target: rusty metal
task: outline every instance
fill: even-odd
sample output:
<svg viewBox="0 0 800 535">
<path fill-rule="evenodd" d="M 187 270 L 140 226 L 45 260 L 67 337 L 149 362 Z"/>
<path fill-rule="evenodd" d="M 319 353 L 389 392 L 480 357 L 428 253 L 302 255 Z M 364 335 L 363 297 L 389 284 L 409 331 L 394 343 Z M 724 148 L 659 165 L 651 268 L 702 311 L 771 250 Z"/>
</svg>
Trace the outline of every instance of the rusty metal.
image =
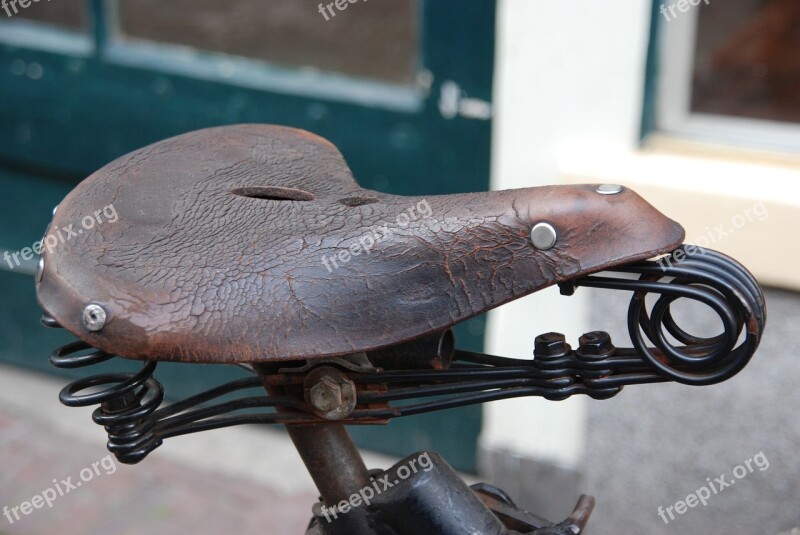
<svg viewBox="0 0 800 535">
<path fill-rule="evenodd" d="M 287 425 L 286 428 L 305 465 L 313 479 L 325 503 L 332 506 L 368 485 L 370 481 L 368 472 L 361 456 L 343 425 L 334 424 L 310 426 Z"/>
<path fill-rule="evenodd" d="M 515 505 L 505 492 L 491 485 L 480 483 L 471 487 L 487 507 L 502 521 L 506 528 L 521 533 L 532 533 L 536 535 L 578 535 L 584 532 L 595 504 L 594 497 L 586 495 L 581 495 L 570 516 L 562 522 L 555 524 L 539 516 L 521 509 Z"/>
<path fill-rule="evenodd" d="M 305 361 L 299 361 L 300 364 L 293 362 L 291 366 L 283 366 L 279 365 L 265 368 L 271 370 L 269 374 L 291 374 L 293 375 L 300 374 L 304 375 L 311 370 L 322 365 L 328 365 L 347 370 L 358 372 L 371 372 L 378 371 L 370 361 L 365 353 L 356 353 L 349 355 L 345 355 L 337 357 L 327 357 Z M 264 365 L 255 364 L 256 367 Z"/>
<path fill-rule="evenodd" d="M 285 422 L 285 428 L 311 477 L 320 493 L 322 502 L 326 506 L 331 508 L 370 485 L 370 475 L 358 450 L 346 429 L 343 425 L 328 423 L 324 425 L 295 425 Z M 339 522 L 334 530 L 325 530 L 320 532 L 329 535 L 372 534 L 366 513 L 364 509 L 356 511 Z M 291 395 L 292 391 L 297 391 L 296 385 L 276 386 L 267 380 L 272 367 L 268 365 L 257 365 L 255 371 L 260 374 L 268 396 L 278 396 Z M 325 379 L 331 379 L 331 374 L 340 373 L 336 369 L 324 366 L 318 368 L 317 383 Z M 279 405 L 276 409 L 278 413 L 284 413 L 289 409 Z M 308 393 L 308 389 L 304 386 L 303 391 Z M 337 376 L 334 381 L 341 380 Z"/>
<path fill-rule="evenodd" d="M 595 506 L 595 499 L 591 496 L 585 495 L 581 495 L 573 511 L 570 515 L 567 521 L 567 526 L 571 533 L 579 533 L 584 530 L 588 522 L 590 516 Z"/>
<path fill-rule="evenodd" d="M 336 424 L 311 426 L 285 425 L 286 429 L 305 466 L 321 495 L 322 503 L 329 508 L 333 508 L 371 484 L 369 473 L 359 452 L 344 426 Z M 374 534 L 369 526 L 368 511 L 364 509 L 354 509 L 337 524 L 335 530 L 327 530 L 322 533 L 333 535 Z"/>
<path fill-rule="evenodd" d="M 304 398 L 315 414 L 329 420 L 340 420 L 346 418 L 355 410 L 357 397 L 355 384 L 340 371 L 330 366 L 322 366 L 316 368 L 306 375 L 304 382 Z"/>
</svg>

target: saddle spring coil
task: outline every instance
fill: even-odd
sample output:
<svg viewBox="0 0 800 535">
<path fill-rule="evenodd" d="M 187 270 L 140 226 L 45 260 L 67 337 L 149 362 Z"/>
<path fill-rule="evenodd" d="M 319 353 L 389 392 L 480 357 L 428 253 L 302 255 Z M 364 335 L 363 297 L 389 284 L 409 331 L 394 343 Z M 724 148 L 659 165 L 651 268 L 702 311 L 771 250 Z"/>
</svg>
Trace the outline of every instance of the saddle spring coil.
<svg viewBox="0 0 800 535">
<path fill-rule="evenodd" d="M 311 415 L 301 413 L 297 400 L 279 396 L 252 396 L 210 404 L 214 400 L 239 391 L 264 387 L 259 376 L 234 380 L 171 404 L 162 406 L 165 396 L 164 386 L 152 376 L 157 368 L 157 361 L 146 361 L 138 372 L 120 372 L 100 374 L 73 381 L 60 390 L 59 398 L 62 404 L 72 407 L 84 407 L 99 404 L 92 415 L 93 421 L 104 427 L 108 435 L 107 449 L 123 464 L 136 464 L 161 445 L 166 438 L 202 431 L 243 424 L 269 424 L 289 420 L 300 422 L 314 420 Z M 51 354 L 50 361 L 53 366 L 64 369 L 80 368 L 102 363 L 118 357 L 79 340 L 60 347 Z M 279 405 L 295 412 L 294 418 L 287 418 L 276 412 L 235 414 L 239 411 L 264 407 L 275 407 Z M 43 315 L 40 322 L 47 327 L 62 328 L 51 316 Z"/>
<path fill-rule="evenodd" d="M 148 360 L 138 372 L 122 372 L 101 374 L 74 381 L 63 388 L 59 395 L 60 402 L 68 407 L 84 407 L 100 404 L 91 416 L 94 422 L 104 427 L 108 434 L 108 450 L 114 454 L 120 462 L 134 465 L 163 443 L 154 433 L 156 419 L 152 416 L 164 400 L 164 388 L 153 376 L 157 363 Z M 94 348 L 84 341 L 76 341 L 58 348 L 50 357 L 50 363 L 55 367 L 69 369 L 95 365 L 116 358 L 113 354 Z M 49 327 L 61 327 L 51 317 L 43 316 L 42 323 Z M 91 389 L 95 391 L 83 394 L 77 393 Z"/>
<path fill-rule="evenodd" d="M 690 254 L 685 252 L 686 245 L 672 253 L 683 252 L 685 259 L 675 264 L 647 261 L 615 268 L 615 272 L 637 274 L 640 278 L 633 280 L 592 275 L 575 280 L 572 285 L 561 285 L 562 293 L 570 294 L 578 286 L 633 291 L 627 318 L 628 331 L 636 355 L 640 357 L 660 375 L 670 380 L 689 385 L 709 385 L 729 379 L 740 371 L 746 365 L 758 346 L 766 320 L 766 307 L 763 292 L 751 274 L 740 264 L 728 256 L 712 250 L 700 249 L 700 253 Z M 706 338 L 693 335 L 681 328 L 674 319 L 670 307 L 676 300 L 685 298 L 708 306 L 718 317 L 722 325 L 722 333 Z M 660 294 L 648 315 L 645 298 L 648 293 Z M 681 345 L 674 345 L 666 338 L 668 333 Z M 647 346 L 648 340 L 654 347 Z"/>
</svg>

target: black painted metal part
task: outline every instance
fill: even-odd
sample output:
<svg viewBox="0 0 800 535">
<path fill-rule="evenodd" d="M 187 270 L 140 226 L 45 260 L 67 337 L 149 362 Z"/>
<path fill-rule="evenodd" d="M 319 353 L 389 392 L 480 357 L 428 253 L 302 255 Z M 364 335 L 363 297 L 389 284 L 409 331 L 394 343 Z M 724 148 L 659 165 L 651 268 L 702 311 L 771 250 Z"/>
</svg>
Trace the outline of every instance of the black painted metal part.
<svg viewBox="0 0 800 535">
<path fill-rule="evenodd" d="M 595 331 L 583 335 L 574 350 L 559 333 L 547 333 L 536 337 L 533 360 L 507 358 L 456 350 L 449 330 L 373 353 L 364 353 L 306 361 L 243 365 L 255 374 L 163 407 L 164 388 L 153 376 L 157 362 L 148 360 L 138 373 L 105 374 L 73 382 L 62 390 L 60 400 L 68 406 L 99 405 L 92 418 L 109 432 L 108 448 L 122 463 L 138 463 L 169 437 L 245 423 L 273 423 L 286 425 L 322 495 L 310 533 L 322 535 L 387 533 L 395 535 L 427 533 L 575 535 L 581 532 L 594 505 L 590 497 L 581 498 L 572 517 L 557 525 L 518 509 L 504 493 L 487 485 L 469 489 L 436 453 L 428 453 L 432 468 L 401 478 L 396 473 L 411 456 L 380 476 L 399 480 L 365 507 L 357 507 L 328 523 L 322 507 L 332 508 L 374 483 L 376 474 L 367 472 L 343 424 L 380 424 L 397 417 L 513 397 L 539 396 L 558 401 L 580 393 L 599 400 L 613 397 L 626 385 L 672 381 L 693 385 L 709 385 L 728 379 L 743 369 L 757 348 L 766 319 L 765 299 L 757 283 L 741 265 L 720 253 L 707 251 L 670 266 L 651 261 L 639 262 L 561 284 L 562 293 L 569 295 L 582 286 L 633 292 L 628 311 L 628 328 L 633 347 L 617 347 L 605 332 Z M 719 317 L 724 331 L 710 338 L 700 338 L 679 327 L 670 310 L 672 303 L 682 298 L 705 304 Z M 99 363 L 115 357 L 80 340 L 57 349 L 50 358 L 54 366 L 74 368 Z M 223 396 L 266 387 L 268 393 L 245 395 L 231 401 L 215 402 Z M 45 326 L 60 327 L 54 319 L 43 316 Z M 658 296 L 648 311 L 646 296 Z M 268 409 L 254 414 L 253 408 Z"/>
<path fill-rule="evenodd" d="M 440 455 L 432 452 L 420 452 L 402 459 L 387 471 L 372 471 L 369 483 L 331 507 L 321 501 L 313 507 L 314 518 L 306 535 L 417 535 L 424 534 L 447 535 L 517 535 L 522 534 L 545 535 L 577 535 L 581 533 L 591 513 L 594 503 L 593 498 L 582 496 L 573 513 L 568 519 L 556 524 L 520 509 L 500 490 L 484 484 L 468 486 Z"/>
</svg>

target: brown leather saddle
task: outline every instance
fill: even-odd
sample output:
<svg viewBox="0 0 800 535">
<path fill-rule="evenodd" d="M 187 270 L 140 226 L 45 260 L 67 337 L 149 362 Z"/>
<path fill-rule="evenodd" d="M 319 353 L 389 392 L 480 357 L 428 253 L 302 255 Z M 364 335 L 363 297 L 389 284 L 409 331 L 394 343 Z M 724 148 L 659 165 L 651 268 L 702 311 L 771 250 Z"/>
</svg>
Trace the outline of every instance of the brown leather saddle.
<svg viewBox="0 0 800 535">
<path fill-rule="evenodd" d="M 103 363 L 117 355 L 145 360 L 138 371 L 105 373 L 77 379 L 61 389 L 60 400 L 71 407 L 98 405 L 91 418 L 108 433 L 108 448 L 121 463 L 137 463 L 171 437 L 241 424 L 285 424 L 327 507 L 334 506 L 379 476 L 365 467 L 343 424 L 384 424 L 394 418 L 528 395 L 559 401 L 577 394 L 607 400 L 628 385 L 672 381 L 703 386 L 726 380 L 742 370 L 758 347 L 766 318 L 763 293 L 747 269 L 721 253 L 681 244 L 684 231 L 627 188 L 608 185 L 554 186 L 506 191 L 404 198 L 359 188 L 335 146 L 307 132 L 274 126 L 242 125 L 198 131 L 157 143 L 116 160 L 82 182 L 59 205 L 46 235 L 36 281 L 45 326 L 66 328 L 82 339 L 55 349 L 49 360 L 55 367 L 72 369 Z M 557 525 L 518 509 L 503 491 L 487 485 L 466 486 L 439 457 L 436 470 L 409 486 L 399 485 L 332 525 L 318 502 L 308 533 L 383 533 L 389 525 L 393 533 L 582 533 L 594 501 L 583 496 L 569 518 Z M 581 286 L 632 292 L 626 318 L 632 347 L 617 346 L 606 331 L 592 331 L 580 336 L 574 350 L 562 333 L 542 333 L 533 340 L 533 359 L 511 358 L 455 349 L 451 326 L 497 306 L 555 283 L 568 295 Z M 253 373 L 164 406 L 165 388 L 154 376 L 158 360 L 239 364 Z M 683 298 L 708 307 L 719 317 L 723 332 L 705 336 L 682 329 L 671 313 L 671 304 Z M 672 253 L 659 261 L 646 260 L 662 253 Z"/>
<path fill-rule="evenodd" d="M 60 203 L 49 230 L 81 229 L 55 247 L 43 250 L 37 289 L 40 304 L 51 318 L 91 345 L 128 358 L 213 363 L 259 362 L 343 355 L 386 347 L 445 329 L 502 304 L 551 285 L 674 250 L 683 240 L 684 230 L 627 188 L 604 188 L 597 185 L 552 186 L 492 192 L 406 197 L 359 188 L 339 151 L 329 142 L 305 131 L 269 125 L 241 125 L 197 131 L 159 142 L 117 159 L 83 181 Z M 117 215 L 114 221 L 95 217 L 104 210 Z M 81 223 L 94 215 L 91 229 Z"/>
</svg>

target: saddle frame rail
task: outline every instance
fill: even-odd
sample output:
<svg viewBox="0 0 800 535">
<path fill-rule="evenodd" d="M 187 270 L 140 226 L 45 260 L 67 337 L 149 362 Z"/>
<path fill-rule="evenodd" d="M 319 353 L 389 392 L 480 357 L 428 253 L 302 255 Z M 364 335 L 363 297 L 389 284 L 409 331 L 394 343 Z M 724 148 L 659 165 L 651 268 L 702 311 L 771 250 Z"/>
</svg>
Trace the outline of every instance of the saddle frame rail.
<svg viewBox="0 0 800 535">
<path fill-rule="evenodd" d="M 536 396 L 559 401 L 574 395 L 587 395 L 595 399 L 607 399 L 619 393 L 625 385 L 674 381 L 689 385 L 709 385 L 731 378 L 746 365 L 759 344 L 766 318 L 765 300 L 757 283 L 741 265 L 721 253 L 705 250 L 702 255 L 690 256 L 677 265 L 664 265 L 656 261 L 638 262 L 560 284 L 562 293 L 569 296 L 582 286 L 633 292 L 627 314 L 628 333 L 634 347 L 616 347 L 607 332 L 593 331 L 581 336 L 576 350 L 557 332 L 536 336 L 532 361 L 457 350 L 450 329 L 377 351 L 296 362 L 242 364 L 253 376 L 224 384 L 172 404 L 164 405 L 164 388 L 153 376 L 158 362 L 146 361 L 138 372 L 103 374 L 74 381 L 61 390 L 60 399 L 67 406 L 99 405 L 92 419 L 108 431 L 108 448 L 123 463 L 136 464 L 170 437 L 241 424 L 285 424 L 329 507 L 373 481 L 346 432 L 344 424 L 384 424 L 392 418 L 515 397 Z M 479 524 L 486 514 L 503 519 L 485 533 L 577 534 L 583 529 L 594 502 L 583 497 L 570 520 L 555 525 L 518 509 L 501 491 L 484 486 L 468 492 L 463 508 L 473 512 Z M 308 533 L 329 534 L 361 532 L 378 517 L 391 517 L 397 503 L 416 503 L 414 493 L 426 494 L 441 481 L 433 480 L 388 496 L 383 512 L 350 515 L 340 529 L 324 525 L 317 514 Z M 719 317 L 724 331 L 705 339 L 680 328 L 669 307 L 683 297 L 706 305 Z M 79 341 L 58 348 L 50 358 L 54 367 L 75 368 L 102 363 L 116 356 Z M 450 525 L 442 518 L 441 533 L 457 533 L 464 525 Z M 347 472 L 331 480 L 332 466 L 349 466 Z M 449 479 L 446 462 L 436 464 L 443 481 Z M 44 315 L 41 322 L 48 327 L 61 327 L 54 319 Z M 416 517 L 430 520 L 431 510 L 418 510 Z M 248 389 L 266 389 L 266 394 L 246 395 Z M 647 295 L 659 295 L 648 312 Z M 413 522 L 401 533 L 416 533 Z M 233 394 L 241 396 L 233 400 L 217 401 Z M 351 531 L 357 523 L 362 531 Z"/>
</svg>

